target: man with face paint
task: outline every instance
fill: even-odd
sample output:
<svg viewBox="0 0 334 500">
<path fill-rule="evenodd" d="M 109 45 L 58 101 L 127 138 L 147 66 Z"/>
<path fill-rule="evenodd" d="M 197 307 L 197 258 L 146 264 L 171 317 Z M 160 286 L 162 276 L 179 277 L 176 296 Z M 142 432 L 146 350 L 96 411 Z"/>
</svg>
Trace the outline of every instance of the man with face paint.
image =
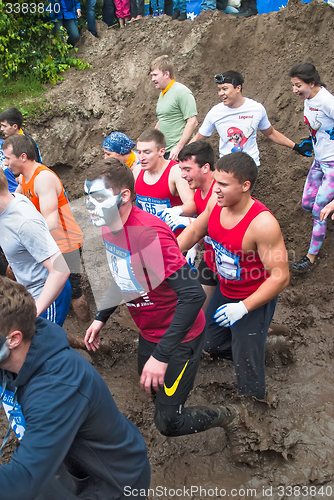
<svg viewBox="0 0 334 500">
<path fill-rule="evenodd" d="M 36 318 L 36 309 L 34 299 L 23 286 L 6 278 L 0 278 L 0 378 L 1 388 L 0 399 L 9 420 L 8 430 L 0 449 L 0 457 L 12 427 L 21 444 L 14 452 L 10 462 L 0 466 L 1 500 L 73 500 L 78 499 L 121 500 L 138 498 L 138 490 L 146 492 L 150 484 L 150 469 L 145 442 L 137 427 L 120 413 L 107 386 L 101 377 L 88 361 L 69 346 L 66 332 L 60 327 L 42 318 Z M 142 493 L 140 498 L 147 498 Z"/>
<path fill-rule="evenodd" d="M 35 161 L 31 143 L 25 136 L 15 135 L 7 138 L 1 146 L 5 157 L 5 161 L 16 177 L 19 176 L 19 185 L 16 192 L 24 194 L 34 205 L 38 211 L 42 214 L 48 225 L 50 232 L 62 253 L 71 271 L 70 280 L 72 291 L 71 305 L 79 318 L 86 321 L 89 317 L 89 307 L 81 287 L 81 266 L 80 255 L 83 239 L 82 233 L 71 212 L 69 201 L 59 178 L 53 171 Z"/>
<path fill-rule="evenodd" d="M 201 356 L 204 325 L 204 316 L 201 308 L 205 299 L 205 294 L 179 249 L 174 235 L 165 222 L 131 204 L 135 195 L 133 177 L 129 169 L 115 159 L 94 165 L 94 169 L 86 176 L 85 189 L 87 205 L 93 224 L 101 226 L 107 257 L 113 280 L 106 296 L 93 322 L 86 332 L 85 341 L 87 349 L 95 351 L 100 345 L 99 333 L 109 317 L 123 300 L 139 329 L 138 367 L 141 388 L 149 395 L 156 392 L 154 421 L 157 428 L 164 436 L 177 436 L 200 432 L 215 427 L 222 427 L 227 431 L 234 457 L 236 446 L 240 452 L 237 431 L 242 427 L 246 412 L 245 408 L 232 405 L 227 407 L 183 407 L 192 387 Z"/>
<path fill-rule="evenodd" d="M 20 194 L 13 194 L 8 191 L 8 184 L 4 173 L 0 168 L 0 244 L 18 282 L 24 285 L 36 300 L 37 314 L 62 325 L 67 314 L 70 302 L 71 288 L 68 279 L 69 274 L 67 266 L 56 244 L 49 231 L 45 221 L 41 215 L 27 198 Z"/>
<path fill-rule="evenodd" d="M 240 73 L 229 70 L 222 74 L 215 75 L 215 81 L 218 87 L 218 94 L 223 102 L 213 107 L 206 116 L 203 123 L 200 127 L 198 132 L 190 142 L 193 142 L 200 139 L 207 139 L 213 132 L 215 128 L 220 136 L 219 151 L 220 157 L 235 151 L 243 151 L 249 154 L 254 160 L 257 166 L 260 167 L 260 161 L 259 152 L 256 139 L 257 130 L 260 130 L 264 135 L 275 143 L 292 149 L 304 156 L 312 157 L 312 145 L 310 141 L 306 144 L 304 140 L 300 145 L 296 144 L 274 128 L 269 122 L 266 111 L 263 105 L 251 99 L 242 97 L 242 88 L 244 79 Z"/>
</svg>

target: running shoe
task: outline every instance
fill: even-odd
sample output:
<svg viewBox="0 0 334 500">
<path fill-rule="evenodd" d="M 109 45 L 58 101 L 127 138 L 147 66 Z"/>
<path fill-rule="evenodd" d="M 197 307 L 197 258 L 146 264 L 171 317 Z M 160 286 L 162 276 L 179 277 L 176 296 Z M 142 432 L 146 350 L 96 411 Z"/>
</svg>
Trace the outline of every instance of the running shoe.
<svg viewBox="0 0 334 500">
<path fill-rule="evenodd" d="M 304 273 L 312 271 L 315 265 L 314 263 L 311 263 L 310 259 L 309 259 L 306 254 L 303 258 L 293 264 L 292 267 L 293 270 L 299 273 Z"/>
<path fill-rule="evenodd" d="M 156 10 L 154 11 L 153 12 L 152 17 L 155 18 L 159 16 L 159 14 L 157 10 Z"/>
</svg>

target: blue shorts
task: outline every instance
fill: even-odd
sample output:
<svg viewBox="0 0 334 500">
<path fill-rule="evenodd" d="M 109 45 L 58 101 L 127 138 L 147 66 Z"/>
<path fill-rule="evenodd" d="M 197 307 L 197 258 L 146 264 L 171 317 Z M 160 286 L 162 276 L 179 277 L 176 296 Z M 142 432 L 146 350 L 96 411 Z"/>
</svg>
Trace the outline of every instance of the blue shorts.
<svg viewBox="0 0 334 500">
<path fill-rule="evenodd" d="M 67 280 L 63 289 L 59 296 L 56 299 L 40 316 L 48 320 L 61 326 L 63 325 L 69 309 L 71 298 L 71 286 L 69 280 Z"/>
</svg>

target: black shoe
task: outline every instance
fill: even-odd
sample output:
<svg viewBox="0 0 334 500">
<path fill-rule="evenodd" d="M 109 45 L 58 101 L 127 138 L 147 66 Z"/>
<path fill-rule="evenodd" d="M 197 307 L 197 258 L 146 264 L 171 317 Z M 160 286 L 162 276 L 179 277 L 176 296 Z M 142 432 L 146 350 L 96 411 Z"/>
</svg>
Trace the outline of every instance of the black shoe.
<svg viewBox="0 0 334 500">
<path fill-rule="evenodd" d="M 311 262 L 307 256 L 305 255 L 301 260 L 296 262 L 292 265 L 292 269 L 297 272 L 300 273 L 304 273 L 312 271 L 315 265 L 316 264 L 312 263 Z"/>
<path fill-rule="evenodd" d="M 173 16 L 172 14 L 172 19 L 174 20 L 178 19 L 179 15 L 180 17 L 180 13 L 179 9 L 174 9 Z"/>
<path fill-rule="evenodd" d="M 236 16 L 238 18 L 244 17 L 244 18 L 253 16 L 258 14 L 258 11 L 256 6 L 250 6 L 244 9 L 240 9 Z"/>
<path fill-rule="evenodd" d="M 177 19 L 177 20 L 182 21 L 186 20 L 187 18 L 187 14 L 186 12 L 182 12 Z"/>
<path fill-rule="evenodd" d="M 100 38 L 100 37 L 97 32 L 90 32 L 94 37 L 99 38 Z"/>
</svg>

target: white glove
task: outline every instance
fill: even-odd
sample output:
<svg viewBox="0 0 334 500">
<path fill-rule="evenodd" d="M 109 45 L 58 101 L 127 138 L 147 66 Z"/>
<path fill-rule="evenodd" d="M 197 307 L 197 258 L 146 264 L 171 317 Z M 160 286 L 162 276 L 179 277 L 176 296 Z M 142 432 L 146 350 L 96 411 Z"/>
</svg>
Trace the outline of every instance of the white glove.
<svg viewBox="0 0 334 500">
<path fill-rule="evenodd" d="M 182 215 L 183 211 L 181 207 L 180 206 L 176 206 L 174 207 L 165 209 L 157 214 L 162 220 L 165 220 L 166 217 L 171 217 L 171 218 Z"/>
<path fill-rule="evenodd" d="M 236 303 L 228 303 L 217 308 L 217 309 L 213 317 L 214 321 L 220 326 L 225 327 L 229 327 L 233 325 L 245 315 L 249 312 L 242 301 L 240 301 Z"/>
<path fill-rule="evenodd" d="M 194 268 L 197 255 L 197 251 L 200 245 L 197 242 L 193 247 L 189 249 L 186 255 L 186 259 L 188 263 L 192 268 L 193 266 Z"/>
</svg>

